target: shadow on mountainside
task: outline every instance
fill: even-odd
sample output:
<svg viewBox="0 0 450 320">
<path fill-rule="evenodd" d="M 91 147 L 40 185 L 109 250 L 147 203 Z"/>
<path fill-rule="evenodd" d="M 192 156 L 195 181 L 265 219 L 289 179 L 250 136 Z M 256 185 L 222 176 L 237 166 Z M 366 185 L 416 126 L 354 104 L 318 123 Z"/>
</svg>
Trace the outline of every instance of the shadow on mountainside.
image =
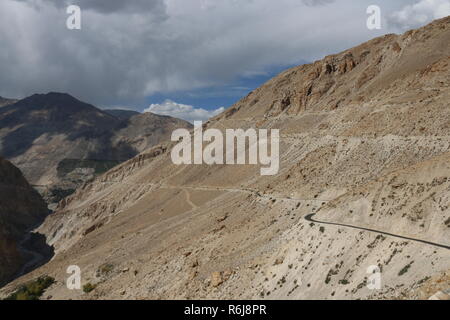
<svg viewBox="0 0 450 320">
<path fill-rule="evenodd" d="M 54 247 L 47 244 L 45 235 L 38 233 L 32 231 L 37 228 L 45 221 L 45 217 L 43 217 L 38 224 L 23 233 L 22 239 L 17 239 L 17 243 L 16 248 L 22 262 L 18 268 L 16 273 L 3 281 L 0 281 L 0 287 L 4 286 L 18 278 L 40 267 L 50 261 L 54 255 Z"/>
<path fill-rule="evenodd" d="M 19 271 L 16 275 L 13 280 L 34 270 L 51 260 L 54 255 L 54 246 L 49 246 L 46 242 L 46 237 L 43 235 L 38 233 L 28 232 L 24 237 L 18 244 L 18 248 L 23 258 L 24 263 Z"/>
</svg>

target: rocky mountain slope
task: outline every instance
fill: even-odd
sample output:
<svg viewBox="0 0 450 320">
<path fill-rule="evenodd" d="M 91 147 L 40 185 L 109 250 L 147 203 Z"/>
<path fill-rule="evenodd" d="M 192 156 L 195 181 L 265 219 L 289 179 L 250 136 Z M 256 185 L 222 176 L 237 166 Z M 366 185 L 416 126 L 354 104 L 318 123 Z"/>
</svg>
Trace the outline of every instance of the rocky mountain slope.
<svg viewBox="0 0 450 320">
<path fill-rule="evenodd" d="M 0 158 L 0 285 L 4 284 L 14 276 L 20 269 L 26 261 L 26 257 L 20 250 L 20 243 L 30 229 L 43 220 L 46 216 L 48 212 L 46 205 L 41 197 L 26 181 L 19 169 L 13 166 L 10 162 Z"/>
<path fill-rule="evenodd" d="M 88 104 L 82 102 L 67 94 L 51 93 L 47 94 L 36 94 L 0 109 L 0 154 L 11 161 L 21 169 L 30 183 L 39 186 L 42 193 L 57 201 L 85 182 L 91 180 L 98 174 L 106 171 L 119 163 L 129 159 L 146 149 L 168 138 L 173 129 L 181 127 L 190 127 L 189 123 L 177 119 L 149 114 L 137 114 L 129 118 L 117 117 Z"/>
<path fill-rule="evenodd" d="M 260 176 L 259 166 L 239 166 L 173 165 L 169 156 L 173 144 L 168 142 L 147 151 L 109 171 L 61 202 L 56 213 L 48 217 L 39 230 L 55 248 L 57 254 L 51 262 L 4 289 L 5 294 L 22 281 L 44 274 L 53 275 L 59 282 L 47 292 L 55 298 L 90 299 L 228 298 L 233 299 L 346 299 L 427 298 L 434 294 L 422 288 L 441 290 L 449 288 L 450 250 L 449 167 L 450 143 L 450 16 L 422 28 L 399 35 L 388 35 L 313 63 L 287 70 L 247 96 L 225 112 L 208 122 L 207 127 L 223 130 L 230 128 L 259 128 L 280 129 L 280 173 L 275 176 Z M 96 284 L 96 289 L 89 293 L 67 290 L 64 284 L 67 265 L 80 265 L 84 283 Z M 381 288 L 370 290 L 367 284 L 374 271 L 381 271 Z"/>
</svg>

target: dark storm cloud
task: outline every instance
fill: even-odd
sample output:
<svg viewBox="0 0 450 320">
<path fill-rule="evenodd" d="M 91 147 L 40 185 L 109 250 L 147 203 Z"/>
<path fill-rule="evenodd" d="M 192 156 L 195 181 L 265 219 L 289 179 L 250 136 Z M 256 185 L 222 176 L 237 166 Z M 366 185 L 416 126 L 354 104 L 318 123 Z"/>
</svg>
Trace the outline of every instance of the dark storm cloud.
<svg viewBox="0 0 450 320">
<path fill-rule="evenodd" d="M 325 5 L 333 2 L 336 0 L 302 0 L 303 3 L 308 6 Z"/>
<path fill-rule="evenodd" d="M 105 14 L 118 12 L 122 13 L 133 12 L 131 13 L 148 12 L 163 14 L 165 13 L 165 5 L 163 0 L 44 0 L 40 1 L 32 0 L 16 0 L 14 1 L 24 2 L 36 6 L 48 4 L 58 7 L 66 7 L 70 5 L 77 5 L 86 10 L 92 10 L 101 13 L 105 13 Z"/>
<path fill-rule="evenodd" d="M 238 77 L 250 77 L 260 74 L 272 66 L 289 65 L 318 59 L 327 54 L 334 53 L 386 32 L 390 30 L 371 31 L 366 28 L 366 8 L 373 0 L 350 1 L 308 0 L 150 0 L 121 1 L 116 0 L 0 0 L 0 92 L 0 96 L 21 97 L 36 92 L 59 91 L 69 92 L 85 100 L 99 105 L 130 102 L 157 93 L 169 93 L 229 84 Z M 79 4 L 82 10 L 82 30 L 72 31 L 66 28 L 66 17 L 65 4 Z M 392 11 L 392 1 L 380 0 L 383 12 Z M 395 4 L 401 9 L 406 0 L 400 0 Z"/>
</svg>

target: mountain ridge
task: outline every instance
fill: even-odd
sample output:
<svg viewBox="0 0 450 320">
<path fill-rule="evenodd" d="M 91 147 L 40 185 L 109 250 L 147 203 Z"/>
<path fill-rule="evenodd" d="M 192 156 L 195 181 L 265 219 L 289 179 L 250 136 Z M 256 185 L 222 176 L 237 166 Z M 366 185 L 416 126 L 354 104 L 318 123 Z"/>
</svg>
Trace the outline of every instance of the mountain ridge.
<svg viewBox="0 0 450 320">
<path fill-rule="evenodd" d="M 106 170 L 119 163 L 131 158 L 147 148 L 152 146 L 167 138 L 170 131 L 177 127 L 190 128 L 190 124 L 186 122 L 172 118 L 139 114 L 127 119 L 117 117 L 81 101 L 66 93 L 51 92 L 46 94 L 36 94 L 0 108 L 0 154 L 10 160 L 22 170 L 31 184 L 39 186 L 40 190 L 50 202 L 58 201 L 81 184 L 92 179 L 97 173 Z M 63 166 L 68 163 L 72 171 L 68 171 Z M 147 119 L 139 122 L 138 118 Z"/>
</svg>

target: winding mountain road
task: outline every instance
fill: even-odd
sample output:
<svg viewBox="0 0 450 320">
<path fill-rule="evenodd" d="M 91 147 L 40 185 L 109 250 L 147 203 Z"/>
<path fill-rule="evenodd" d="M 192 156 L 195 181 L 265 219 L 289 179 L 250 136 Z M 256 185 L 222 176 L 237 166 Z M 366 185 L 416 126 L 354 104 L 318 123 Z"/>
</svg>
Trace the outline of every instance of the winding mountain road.
<svg viewBox="0 0 450 320">
<path fill-rule="evenodd" d="M 316 220 L 313 217 L 317 214 L 313 213 L 306 216 L 305 215 L 305 220 L 315 223 L 320 224 L 339 226 L 344 227 L 356 229 L 366 231 L 380 234 L 398 238 L 417 242 L 445 249 L 450 250 L 450 246 L 419 239 L 403 236 L 386 232 L 378 230 L 367 228 L 350 225 L 338 223 L 328 222 Z"/>
<path fill-rule="evenodd" d="M 256 195 L 261 198 L 281 200 L 291 202 L 302 202 L 306 201 L 311 202 L 328 202 L 331 200 L 317 199 L 303 199 L 287 197 L 281 197 L 273 195 L 261 194 L 256 190 L 245 188 L 229 188 L 221 187 L 199 186 L 176 186 L 161 184 L 154 184 L 150 183 L 144 185 L 150 185 L 158 188 L 177 189 L 182 189 L 185 191 L 188 204 L 194 209 L 198 207 L 191 200 L 188 190 L 208 191 L 214 191 L 237 192 Z M 349 228 L 365 231 L 376 233 L 397 238 L 421 243 L 444 249 L 450 250 L 450 246 L 420 239 L 400 235 L 369 228 L 360 227 L 352 225 L 330 222 L 316 220 L 313 218 L 316 214 L 315 212 L 304 217 L 307 221 L 319 224 L 339 226 Z"/>
</svg>

